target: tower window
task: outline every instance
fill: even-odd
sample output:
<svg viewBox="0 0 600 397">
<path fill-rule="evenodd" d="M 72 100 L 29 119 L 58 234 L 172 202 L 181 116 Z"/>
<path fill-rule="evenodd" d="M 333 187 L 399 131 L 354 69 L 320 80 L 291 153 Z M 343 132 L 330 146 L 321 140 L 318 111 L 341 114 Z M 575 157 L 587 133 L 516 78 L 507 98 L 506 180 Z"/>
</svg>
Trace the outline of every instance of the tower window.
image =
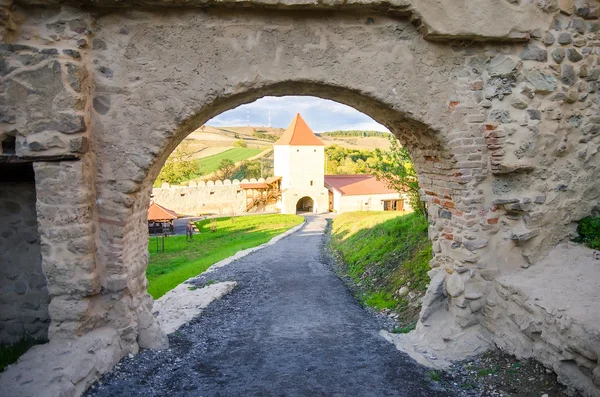
<svg viewBox="0 0 600 397">
<path fill-rule="evenodd" d="M 311 179 L 310 184 L 310 186 L 313 186 L 313 182 Z"/>
<path fill-rule="evenodd" d="M 297 152 L 299 152 L 299 149 L 297 149 Z"/>
<path fill-rule="evenodd" d="M 316 153 L 316 149 L 314 149 L 315 154 Z"/>
</svg>

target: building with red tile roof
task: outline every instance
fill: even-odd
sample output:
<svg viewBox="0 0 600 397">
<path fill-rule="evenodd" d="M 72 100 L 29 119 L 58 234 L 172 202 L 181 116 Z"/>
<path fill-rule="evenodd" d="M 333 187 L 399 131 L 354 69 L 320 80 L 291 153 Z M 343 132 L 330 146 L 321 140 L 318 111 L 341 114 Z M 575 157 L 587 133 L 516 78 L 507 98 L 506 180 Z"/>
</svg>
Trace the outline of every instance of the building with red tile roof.
<svg viewBox="0 0 600 397">
<path fill-rule="evenodd" d="M 406 196 L 393 189 L 388 188 L 385 183 L 376 179 L 373 175 L 365 174 L 359 174 L 357 175 L 325 175 L 324 180 L 324 185 L 329 191 L 329 209 L 338 213 L 354 211 L 406 211 L 410 210 Z"/>
</svg>

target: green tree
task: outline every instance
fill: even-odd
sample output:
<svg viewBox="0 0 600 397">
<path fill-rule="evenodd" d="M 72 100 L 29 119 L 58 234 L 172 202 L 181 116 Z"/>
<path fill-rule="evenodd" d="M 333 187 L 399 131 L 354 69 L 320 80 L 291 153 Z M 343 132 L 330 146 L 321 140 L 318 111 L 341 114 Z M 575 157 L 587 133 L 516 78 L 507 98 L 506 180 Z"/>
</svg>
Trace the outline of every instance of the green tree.
<svg viewBox="0 0 600 397">
<path fill-rule="evenodd" d="M 241 139 L 237 139 L 233 144 L 234 147 L 238 147 L 245 148 L 248 146 L 245 140 Z"/>
<path fill-rule="evenodd" d="M 386 183 L 389 188 L 408 195 L 410 204 L 414 211 L 418 211 L 425 215 L 425 206 L 420 200 L 418 179 L 412 160 L 408 151 L 405 147 L 402 147 L 394 136 L 390 134 L 389 138 L 391 145 L 389 150 L 385 150 L 376 149 L 375 154 L 376 162 L 371 166 L 371 171 L 377 179 Z"/>
<path fill-rule="evenodd" d="M 236 167 L 234 162 L 232 160 L 228 159 L 223 159 L 220 164 L 217 173 L 219 179 L 223 180 L 232 178 L 236 171 Z"/>
<path fill-rule="evenodd" d="M 193 158 L 193 152 L 187 143 L 183 141 L 168 158 L 157 178 L 155 184 L 159 186 L 165 182 L 171 184 L 179 184 L 197 177 L 202 174 L 200 163 L 198 160 Z"/>
<path fill-rule="evenodd" d="M 241 173 L 243 174 L 243 178 L 249 179 L 253 178 L 257 179 L 261 177 L 261 166 L 260 159 L 255 160 L 251 160 L 244 162 L 241 168 Z"/>
</svg>

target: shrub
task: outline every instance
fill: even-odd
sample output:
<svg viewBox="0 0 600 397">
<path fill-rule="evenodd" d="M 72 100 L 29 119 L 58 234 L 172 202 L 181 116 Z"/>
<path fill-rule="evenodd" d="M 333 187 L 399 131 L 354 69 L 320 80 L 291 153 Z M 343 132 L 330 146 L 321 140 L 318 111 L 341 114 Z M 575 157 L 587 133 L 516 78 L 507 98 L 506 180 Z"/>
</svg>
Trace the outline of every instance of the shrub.
<svg viewBox="0 0 600 397">
<path fill-rule="evenodd" d="M 588 246 L 593 249 L 600 249 L 600 217 L 593 217 L 589 216 L 580 220 L 577 229 L 578 235 L 575 239 L 576 242 L 582 243 Z"/>
</svg>

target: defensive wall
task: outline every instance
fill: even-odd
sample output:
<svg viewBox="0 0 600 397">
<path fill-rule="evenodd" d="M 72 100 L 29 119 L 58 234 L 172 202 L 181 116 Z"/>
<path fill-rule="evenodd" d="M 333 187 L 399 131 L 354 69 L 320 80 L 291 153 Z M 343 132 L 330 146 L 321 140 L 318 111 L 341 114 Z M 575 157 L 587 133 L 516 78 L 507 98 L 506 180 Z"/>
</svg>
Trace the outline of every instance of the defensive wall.
<svg viewBox="0 0 600 397">
<path fill-rule="evenodd" d="M 248 212 L 255 213 L 277 211 L 276 204 L 260 204 L 246 212 L 246 192 L 239 185 L 243 183 L 264 182 L 265 178 L 253 179 L 234 180 L 198 181 L 200 182 L 190 181 L 188 186 L 180 186 L 163 183 L 161 187 L 152 189 L 151 198 L 157 203 L 182 215 L 194 216 L 211 214 L 222 215 L 237 215 Z"/>
</svg>

